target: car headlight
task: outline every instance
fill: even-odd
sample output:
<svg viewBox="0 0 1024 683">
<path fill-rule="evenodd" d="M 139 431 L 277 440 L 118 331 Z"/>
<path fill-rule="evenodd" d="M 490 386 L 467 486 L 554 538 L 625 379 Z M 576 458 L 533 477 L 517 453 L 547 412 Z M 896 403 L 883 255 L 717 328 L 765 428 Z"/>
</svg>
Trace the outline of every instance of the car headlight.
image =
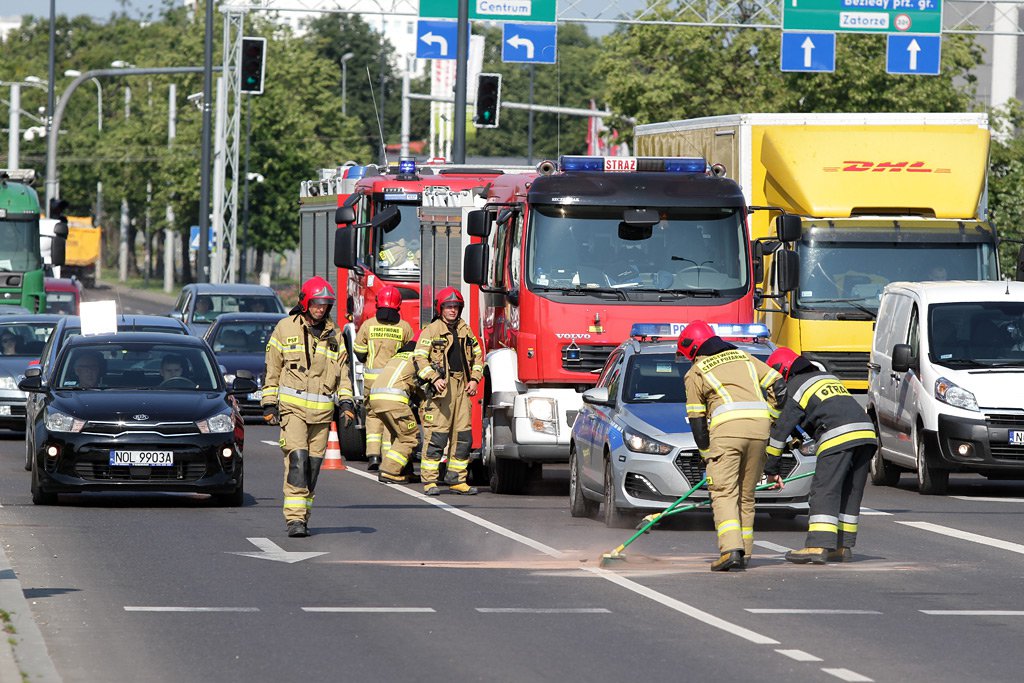
<svg viewBox="0 0 1024 683">
<path fill-rule="evenodd" d="M 0 390 L 17 390 L 18 388 L 17 383 L 12 376 L 3 375 L 5 376 L 0 376 Z"/>
<path fill-rule="evenodd" d="M 198 420 L 196 424 L 201 433 L 227 433 L 233 431 L 234 427 L 233 421 L 230 415 L 221 413 L 213 416 L 205 420 Z"/>
<path fill-rule="evenodd" d="M 974 394 L 943 377 L 941 377 L 936 380 L 934 389 L 935 397 L 939 400 L 952 406 L 967 410 L 976 411 L 980 411 Z"/>
<path fill-rule="evenodd" d="M 634 452 L 662 455 L 668 455 L 673 451 L 673 447 L 669 445 L 656 440 L 652 439 L 629 428 L 623 429 L 623 440 L 628 449 Z"/>
<path fill-rule="evenodd" d="M 541 397 L 531 397 L 526 399 L 526 409 L 533 431 L 543 433 L 552 434 L 556 434 L 556 424 L 555 419 L 556 411 L 555 400 L 551 398 Z"/>
<path fill-rule="evenodd" d="M 45 424 L 46 429 L 51 432 L 65 432 L 76 433 L 81 431 L 84 426 L 85 421 L 73 417 L 57 411 L 50 411 L 46 413 Z"/>
</svg>

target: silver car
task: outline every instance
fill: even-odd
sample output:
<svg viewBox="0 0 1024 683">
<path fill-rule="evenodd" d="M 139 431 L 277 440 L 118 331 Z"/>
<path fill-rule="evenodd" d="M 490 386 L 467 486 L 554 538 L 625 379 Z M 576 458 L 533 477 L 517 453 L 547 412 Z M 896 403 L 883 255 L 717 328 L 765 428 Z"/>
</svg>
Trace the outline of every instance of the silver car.
<svg viewBox="0 0 1024 683">
<path fill-rule="evenodd" d="M 52 331 L 60 319 L 65 316 L 54 314 L 34 314 L 25 313 L 18 315 L 6 315 L 0 318 L 0 427 L 24 432 L 27 395 L 17 387 L 30 364 L 38 364 L 41 353 Z"/>
<path fill-rule="evenodd" d="M 630 528 L 635 522 L 635 512 L 653 512 L 665 509 L 704 477 L 705 469 L 686 418 L 684 376 L 692 363 L 675 352 L 675 341 L 647 341 L 633 337 L 611 352 L 595 387 L 583 393 L 584 406 L 574 422 L 570 447 L 570 506 L 573 517 L 596 516 L 600 507 L 605 524 L 611 527 Z M 811 477 L 790 482 L 782 491 L 765 490 L 757 492 L 757 508 L 777 517 L 792 518 L 807 511 Z M 786 477 L 813 472 L 815 465 L 814 455 L 790 451 L 783 453 L 782 476 Z M 745 341 L 728 339 L 739 348 L 764 361 L 774 349 L 773 345 L 756 338 Z M 688 503 L 708 500 L 706 485 L 687 498 Z"/>
</svg>

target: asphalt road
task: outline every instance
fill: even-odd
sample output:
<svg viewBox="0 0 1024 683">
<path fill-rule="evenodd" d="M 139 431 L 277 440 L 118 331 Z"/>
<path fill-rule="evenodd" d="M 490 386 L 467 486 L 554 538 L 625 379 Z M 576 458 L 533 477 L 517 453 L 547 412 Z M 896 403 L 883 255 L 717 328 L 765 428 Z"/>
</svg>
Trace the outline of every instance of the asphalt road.
<svg viewBox="0 0 1024 683">
<path fill-rule="evenodd" d="M 21 436 L 0 434 L 0 539 L 11 572 L 0 571 L 0 584 L 18 585 L 25 602 L 0 605 L 21 620 L 14 651 L 27 680 L 102 681 L 280 681 L 285 680 L 490 681 L 753 680 L 778 681 L 1020 681 L 1019 644 L 1024 636 L 1024 601 L 1019 588 L 1024 570 L 1024 482 L 991 482 L 972 476 L 952 477 L 949 497 L 918 496 L 913 475 L 905 474 L 899 488 L 868 488 L 855 562 L 820 567 L 787 565 L 781 553 L 803 545 L 804 523 L 758 516 L 755 556 L 749 571 L 715 575 L 707 570 L 716 552 L 710 515 L 704 511 L 684 514 L 630 546 L 626 561 L 601 569 L 599 556 L 628 538 L 631 531 L 606 529 L 599 521 L 569 517 L 565 468 L 548 468 L 523 496 L 424 497 L 417 485 L 383 486 L 354 462 L 344 471 L 324 471 L 318 487 L 309 539 L 287 539 L 280 509 L 282 468 L 276 428 L 249 425 L 245 452 L 247 494 L 243 508 L 216 508 L 202 495 L 97 494 L 61 496 L 59 507 L 32 506 Z"/>
</svg>

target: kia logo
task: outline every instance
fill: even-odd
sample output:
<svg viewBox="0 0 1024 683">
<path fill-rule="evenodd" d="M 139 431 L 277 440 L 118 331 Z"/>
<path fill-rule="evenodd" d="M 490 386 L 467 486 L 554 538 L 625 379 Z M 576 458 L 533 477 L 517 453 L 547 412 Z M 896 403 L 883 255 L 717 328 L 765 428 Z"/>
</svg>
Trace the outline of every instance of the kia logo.
<svg viewBox="0 0 1024 683">
<path fill-rule="evenodd" d="M 149 416 L 146 414 L 137 414 L 133 416 L 133 419 L 139 421 L 145 421 L 149 419 Z"/>
</svg>

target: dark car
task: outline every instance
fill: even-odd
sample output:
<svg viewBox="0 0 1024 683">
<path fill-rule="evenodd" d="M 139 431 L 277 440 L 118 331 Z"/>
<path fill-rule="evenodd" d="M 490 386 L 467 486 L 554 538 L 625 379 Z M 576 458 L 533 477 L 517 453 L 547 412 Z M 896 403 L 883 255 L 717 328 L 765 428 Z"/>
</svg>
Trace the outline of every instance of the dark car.
<svg viewBox="0 0 1024 683">
<path fill-rule="evenodd" d="M 234 394 L 248 394 L 257 388 L 251 378 L 239 378 L 226 388 L 213 355 L 205 342 L 185 334 L 131 333 L 73 337 L 66 342 L 46 380 L 38 368 L 30 368 L 19 388 L 36 394 L 41 400 L 32 402 L 27 419 L 26 446 L 30 457 L 32 501 L 39 505 L 57 504 L 59 493 L 95 491 L 178 491 L 208 493 L 221 505 L 240 506 L 243 500 L 243 461 L 244 427 Z"/>
<path fill-rule="evenodd" d="M 225 382 L 233 381 L 241 369 L 250 372 L 258 387 L 262 387 L 266 369 L 265 356 L 267 343 L 277 323 L 285 316 L 279 313 L 227 313 L 218 317 L 207 331 L 204 338 L 213 350 L 223 370 Z M 261 392 L 257 391 L 247 396 L 239 396 L 238 400 L 244 417 L 262 417 Z"/>
<path fill-rule="evenodd" d="M 181 321 L 164 316 L 154 315 L 139 315 L 122 314 L 117 317 L 117 327 L 119 332 L 155 332 L 188 335 L 190 331 Z M 42 368 L 45 377 L 65 342 L 70 338 L 81 334 L 81 320 L 79 316 L 57 316 L 58 320 L 53 332 L 39 356 L 39 364 Z"/>
<path fill-rule="evenodd" d="M 195 283 L 185 285 L 170 315 L 184 322 L 195 336 L 203 336 L 213 321 L 223 314 L 239 312 L 252 313 L 267 312 L 285 314 L 285 308 L 273 289 L 256 284 L 225 284 Z"/>
<path fill-rule="evenodd" d="M 63 316 L 47 314 L 23 314 L 0 317 L 0 427 L 24 431 L 26 394 L 16 386 L 24 376 L 25 371 L 33 361 L 37 361 L 54 327 Z"/>
</svg>

